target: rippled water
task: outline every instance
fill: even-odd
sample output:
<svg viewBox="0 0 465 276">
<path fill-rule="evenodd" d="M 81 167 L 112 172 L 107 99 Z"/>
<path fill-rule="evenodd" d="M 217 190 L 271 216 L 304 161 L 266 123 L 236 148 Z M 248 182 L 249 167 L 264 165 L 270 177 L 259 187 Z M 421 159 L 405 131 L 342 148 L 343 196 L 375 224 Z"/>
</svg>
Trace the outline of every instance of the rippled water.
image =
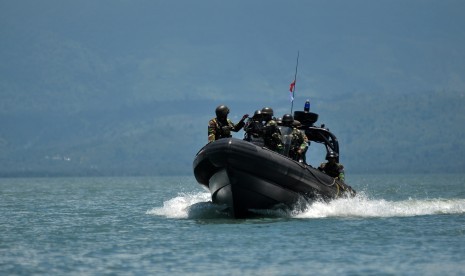
<svg viewBox="0 0 465 276">
<path fill-rule="evenodd" d="M 336 274 L 369 275 L 389 274 L 396 275 L 464 275 L 465 268 L 465 174 L 455 175 L 351 175 L 349 182 L 359 192 L 356 198 L 335 200 L 329 203 L 317 202 L 308 206 L 303 212 L 270 212 L 253 219 L 235 220 L 223 214 L 221 209 L 209 202 L 210 196 L 195 183 L 195 179 L 190 176 L 138 178 L 46 178 L 0 179 L 0 275 L 61 274 L 131 274 L 266 275 L 332 275 Z"/>
</svg>

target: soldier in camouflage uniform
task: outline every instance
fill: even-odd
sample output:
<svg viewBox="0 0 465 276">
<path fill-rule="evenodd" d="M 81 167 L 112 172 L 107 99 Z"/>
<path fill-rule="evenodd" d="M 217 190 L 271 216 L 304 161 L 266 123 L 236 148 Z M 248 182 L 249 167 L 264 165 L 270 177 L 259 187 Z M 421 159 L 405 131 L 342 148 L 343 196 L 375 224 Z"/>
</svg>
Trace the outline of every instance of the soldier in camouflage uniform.
<svg viewBox="0 0 465 276">
<path fill-rule="evenodd" d="M 260 138 L 263 130 L 263 117 L 261 113 L 261 110 L 256 110 L 251 118 L 250 117 L 244 127 L 245 134 L 244 139 L 244 140 L 249 141 L 249 142 L 254 140 Z"/>
<path fill-rule="evenodd" d="M 295 127 L 294 122 L 293 116 L 290 114 L 285 114 L 282 118 L 282 122 L 283 126 L 289 127 L 292 128 L 292 135 L 291 146 L 289 152 L 289 157 L 293 159 L 294 160 L 302 162 L 302 156 L 304 152 L 307 148 L 308 146 L 307 142 L 308 140 L 304 133 Z"/>
<path fill-rule="evenodd" d="M 300 129 L 300 128 L 302 125 L 300 121 L 296 120 L 295 119 L 292 126 L 296 128 L 302 132 L 304 139 L 305 144 L 305 148 L 301 151 L 299 162 L 303 162 L 303 163 L 307 164 L 306 161 L 306 153 L 308 149 L 309 145 L 309 140 L 306 134 L 305 135 L 305 131 Z"/>
<path fill-rule="evenodd" d="M 229 113 L 229 109 L 226 105 L 221 105 L 216 108 L 215 112 L 217 117 L 210 120 L 208 126 L 208 141 L 209 143 L 222 138 L 227 138 L 232 137 L 231 131 L 238 132 L 245 125 L 244 120 L 249 117 L 246 113 L 239 122 L 238 124 L 235 124 L 229 119 L 227 117 Z"/>
<path fill-rule="evenodd" d="M 319 167 L 318 169 L 323 172 L 330 176 L 342 181 L 344 181 L 345 177 L 344 172 L 344 167 L 343 165 L 336 162 L 336 158 L 338 157 L 337 153 L 330 151 L 327 155 L 326 157 L 327 163 L 322 163 Z"/>
<path fill-rule="evenodd" d="M 263 128 L 262 133 L 264 139 L 265 147 L 277 152 L 281 152 L 283 150 L 283 146 L 280 131 L 276 122 L 273 117 L 274 113 L 272 108 L 268 107 L 264 107 L 261 111 L 262 117 L 265 123 Z"/>
</svg>

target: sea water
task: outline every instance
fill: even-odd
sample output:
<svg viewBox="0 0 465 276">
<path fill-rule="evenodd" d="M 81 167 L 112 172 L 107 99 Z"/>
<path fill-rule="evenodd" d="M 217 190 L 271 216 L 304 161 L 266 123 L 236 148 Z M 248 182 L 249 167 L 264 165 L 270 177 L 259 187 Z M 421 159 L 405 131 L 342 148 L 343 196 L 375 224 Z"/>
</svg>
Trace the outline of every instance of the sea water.
<svg viewBox="0 0 465 276">
<path fill-rule="evenodd" d="M 305 209 L 286 212 L 267 212 L 251 219 L 233 220 L 210 202 L 210 195 L 197 184 L 193 176 L 102 178 L 0 178 L 0 275 L 89 275 L 112 274 L 121 275 L 385 275 L 465 275 L 465 174 L 426 175 L 348 175 L 348 181 L 358 193 L 355 198 L 308 204 Z"/>
</svg>

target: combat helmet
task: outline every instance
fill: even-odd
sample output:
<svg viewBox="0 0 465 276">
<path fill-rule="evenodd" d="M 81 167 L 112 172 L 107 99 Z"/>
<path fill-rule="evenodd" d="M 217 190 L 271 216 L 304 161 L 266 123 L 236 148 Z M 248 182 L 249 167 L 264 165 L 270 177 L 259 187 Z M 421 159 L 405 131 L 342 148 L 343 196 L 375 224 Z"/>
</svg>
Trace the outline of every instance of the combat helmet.
<svg viewBox="0 0 465 276">
<path fill-rule="evenodd" d="M 337 158 L 338 156 L 338 154 L 337 153 L 333 151 L 329 151 L 326 156 L 326 160 L 329 160 L 329 158 Z"/>
<path fill-rule="evenodd" d="M 262 107 L 261 113 L 265 121 L 273 120 L 272 119 L 272 118 L 274 114 L 273 109 L 269 107 L 264 107 L 263 109 Z"/>
<path fill-rule="evenodd" d="M 290 114 L 285 114 L 284 116 L 283 114 L 282 120 L 282 124 L 285 126 L 292 126 L 292 124 L 294 120 L 292 115 Z"/>
<path fill-rule="evenodd" d="M 215 111 L 217 118 L 226 118 L 229 113 L 229 108 L 225 105 L 221 105 L 217 107 Z"/>
<path fill-rule="evenodd" d="M 261 112 L 263 115 L 267 115 L 272 116 L 274 115 L 273 109 L 269 107 L 265 107 L 263 108 L 262 108 Z"/>
</svg>

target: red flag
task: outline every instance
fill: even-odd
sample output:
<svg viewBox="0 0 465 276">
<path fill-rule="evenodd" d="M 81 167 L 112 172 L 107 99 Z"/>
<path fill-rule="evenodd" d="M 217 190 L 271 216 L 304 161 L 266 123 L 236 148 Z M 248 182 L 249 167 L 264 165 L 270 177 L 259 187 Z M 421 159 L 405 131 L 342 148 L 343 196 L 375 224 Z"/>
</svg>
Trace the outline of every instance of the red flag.
<svg viewBox="0 0 465 276">
<path fill-rule="evenodd" d="M 290 85 L 290 92 L 293 92 L 295 87 L 295 81 L 296 83 L 295 79 Z"/>
<path fill-rule="evenodd" d="M 294 99 L 294 97 L 293 93 L 294 95 L 295 85 L 296 81 L 294 80 L 290 85 L 290 90 L 289 88 L 290 94 L 290 99 L 292 103 Z"/>
</svg>

